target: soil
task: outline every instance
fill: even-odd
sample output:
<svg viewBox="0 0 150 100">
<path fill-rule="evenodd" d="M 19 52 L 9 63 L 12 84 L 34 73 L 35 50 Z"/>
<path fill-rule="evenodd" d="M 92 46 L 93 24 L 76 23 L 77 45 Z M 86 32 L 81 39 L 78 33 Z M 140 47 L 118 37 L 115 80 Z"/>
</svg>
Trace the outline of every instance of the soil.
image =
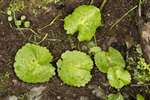
<svg viewBox="0 0 150 100">
<path fill-rule="evenodd" d="M 22 97 L 29 92 L 31 88 L 41 86 L 41 85 L 47 87 L 42 93 L 42 100 L 59 100 L 57 99 L 64 100 L 100 100 L 104 97 L 98 96 L 93 92 L 94 88 L 90 88 L 91 86 L 100 87 L 104 91 L 103 95 L 107 95 L 110 93 L 117 93 L 117 90 L 110 87 L 106 78 L 106 75 L 98 71 L 96 67 L 93 69 L 92 73 L 93 77 L 91 81 L 84 87 L 80 88 L 71 87 L 66 85 L 60 80 L 58 76 L 53 77 L 53 79 L 46 83 L 42 84 L 28 84 L 23 82 L 17 78 L 13 70 L 14 57 L 18 49 L 23 45 L 28 42 L 34 43 L 35 42 L 40 42 L 39 44 L 48 48 L 52 53 L 54 57 L 54 61 L 53 65 L 56 66 L 55 63 L 63 52 L 67 50 L 72 50 L 74 49 L 86 51 L 84 47 L 86 47 L 86 43 L 79 43 L 74 37 L 70 39 L 65 33 L 63 26 L 63 20 L 65 16 L 69 14 L 77 7 L 84 4 L 89 4 L 90 0 L 64 0 L 64 2 L 49 5 L 49 9 L 46 11 L 41 11 L 41 14 L 37 16 L 33 16 L 27 11 L 21 12 L 26 15 L 30 19 L 32 23 L 32 27 L 37 33 L 39 28 L 41 28 L 51 22 L 55 17 L 59 15 L 57 19 L 51 26 L 47 27 L 39 32 L 40 38 L 39 38 L 34 34 L 30 31 L 26 30 L 21 32 L 17 30 L 12 23 L 12 27 L 7 20 L 7 15 L 3 14 L 0 14 L 0 76 L 2 76 L 0 79 L 0 100 L 5 100 L 9 96 L 14 95 L 18 97 Z M 97 29 L 96 38 L 97 44 L 105 50 L 111 45 L 117 49 L 126 57 L 126 53 L 131 50 L 126 45 L 126 41 L 132 40 L 137 43 L 139 43 L 140 38 L 137 27 L 137 9 L 133 11 L 118 24 L 110 31 L 107 31 L 115 21 L 119 19 L 126 12 L 138 3 L 134 0 L 109 0 L 102 11 L 103 16 L 103 21 L 104 25 Z M 145 98 L 145 100 L 150 100 L 150 94 L 146 93 L 145 90 L 149 90 L 150 87 L 146 86 L 133 86 L 132 84 L 135 84 L 134 81 L 131 84 L 125 87 L 121 89 L 121 92 L 124 96 L 126 100 L 132 100 L 136 99 L 136 94 L 141 93 Z M 3 2 L 0 2 L 0 9 L 5 12 L 10 0 L 3 0 Z M 93 5 L 100 7 L 102 0 L 94 0 Z M 40 40 L 47 34 L 47 38 L 42 41 Z M 23 100 L 27 100 L 25 97 Z M 130 45 L 132 46 L 132 41 Z"/>
</svg>

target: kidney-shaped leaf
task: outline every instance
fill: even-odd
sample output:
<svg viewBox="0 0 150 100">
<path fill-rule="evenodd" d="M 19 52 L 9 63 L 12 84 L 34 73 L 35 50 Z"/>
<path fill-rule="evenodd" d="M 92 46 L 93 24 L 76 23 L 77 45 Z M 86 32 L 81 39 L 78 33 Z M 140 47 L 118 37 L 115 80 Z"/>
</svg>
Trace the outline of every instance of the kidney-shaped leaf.
<svg viewBox="0 0 150 100">
<path fill-rule="evenodd" d="M 102 51 L 100 50 L 96 52 L 94 57 L 96 65 L 101 72 L 106 73 L 107 73 L 107 72 L 110 67 L 117 66 L 124 68 L 125 66 L 125 62 L 120 52 L 115 49 L 111 47 L 110 47 L 108 51 L 109 52 Z"/>
<path fill-rule="evenodd" d="M 124 68 L 119 67 L 115 66 L 117 67 L 111 67 L 108 69 L 107 76 L 109 82 L 111 86 L 118 89 L 118 88 L 122 88 L 123 86 L 128 85 L 131 81 L 131 77 L 130 73 L 126 70 L 122 69 Z"/>
<path fill-rule="evenodd" d="M 60 61 L 59 59 L 57 63 L 58 69 L 58 73 L 59 77 L 63 80 L 63 82 L 69 85 L 78 87 L 83 86 L 89 82 L 91 78 L 92 77 L 90 72 L 93 66 L 93 63 L 90 57 L 91 56 L 89 56 L 82 52 L 78 51 L 74 50 L 76 51 L 67 51 L 64 53 L 62 55 Z"/>
<path fill-rule="evenodd" d="M 38 45 L 28 43 L 20 49 L 18 51 L 15 58 L 14 69 L 16 74 L 19 78 L 20 79 L 24 81 L 24 82 L 33 83 L 39 83 L 47 81 L 55 74 L 55 69 L 50 63 L 52 59 L 52 56 L 50 52 L 44 47 L 42 47 Z"/>
<path fill-rule="evenodd" d="M 97 7 L 89 5 L 84 5 L 80 6 L 74 10 L 74 12 L 66 17 L 65 16 L 64 23 L 64 27 L 67 32 L 67 34 L 73 35 L 75 32 L 79 31 L 78 38 L 79 41 L 86 41 L 84 40 L 88 41 L 92 39 L 92 38 L 95 34 L 97 27 L 99 27 L 101 24 L 101 15 L 100 11 Z"/>
</svg>

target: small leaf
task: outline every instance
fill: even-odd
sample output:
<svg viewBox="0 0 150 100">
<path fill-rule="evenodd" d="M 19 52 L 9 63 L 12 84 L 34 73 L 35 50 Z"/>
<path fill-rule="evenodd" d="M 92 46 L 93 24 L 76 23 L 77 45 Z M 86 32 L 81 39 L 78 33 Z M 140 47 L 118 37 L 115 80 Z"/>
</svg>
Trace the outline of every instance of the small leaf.
<svg viewBox="0 0 150 100">
<path fill-rule="evenodd" d="M 31 27 L 30 26 L 30 22 L 29 21 L 25 21 L 24 23 L 24 27 L 27 28 Z"/>
<path fill-rule="evenodd" d="M 57 63 L 58 69 L 58 73 L 59 77 L 63 80 L 63 82 L 69 85 L 78 87 L 83 86 L 89 82 L 91 78 L 92 77 L 90 72 L 93 67 L 93 63 L 90 57 L 84 53 L 79 51 L 75 51 L 77 50 L 73 51 L 67 51 L 64 53 L 62 55 L 60 61 L 59 59 Z"/>
<path fill-rule="evenodd" d="M 24 16 L 23 14 L 20 19 L 22 20 L 20 21 L 24 21 L 26 18 L 25 14 Z"/>
<path fill-rule="evenodd" d="M 79 41 L 86 41 L 84 40 L 88 41 L 92 39 L 92 38 L 95 34 L 96 30 L 101 24 L 101 15 L 100 11 L 97 7 L 89 5 L 83 5 L 81 6 L 80 6 L 74 10 L 74 12 L 66 17 L 65 16 L 64 23 L 64 27 L 67 32 L 67 34 L 73 35 L 75 32 L 79 31 L 78 38 Z"/>
<path fill-rule="evenodd" d="M 24 81 L 24 82 L 33 83 L 40 83 L 48 81 L 55 73 L 55 69 L 49 62 L 53 61 L 52 60 L 52 56 L 50 52 L 44 47 L 41 47 L 41 46 L 28 43 L 20 49 L 18 51 L 15 58 L 14 68 L 16 74 L 19 78 L 20 79 Z"/>
<path fill-rule="evenodd" d="M 96 46 L 95 46 L 91 48 L 90 49 L 90 53 L 95 53 L 95 54 L 99 52 L 101 52 L 101 48 Z"/>
<path fill-rule="evenodd" d="M 115 49 L 111 47 L 110 47 L 108 51 L 108 52 L 103 51 L 99 50 L 99 51 L 96 49 L 94 49 L 96 52 L 94 57 L 96 65 L 101 72 L 106 73 L 107 73 L 107 72 L 110 67 L 117 66 L 124 68 L 125 66 L 125 62 L 120 52 Z"/>
<path fill-rule="evenodd" d="M 17 28 L 21 26 L 22 22 L 21 20 L 17 20 L 16 19 L 15 24 Z"/>
<path fill-rule="evenodd" d="M 119 93 L 117 94 L 109 94 L 107 100 L 124 100 L 123 96 Z"/>
<path fill-rule="evenodd" d="M 97 53 L 96 53 L 94 57 L 96 65 L 99 70 L 104 73 L 107 73 L 108 69 L 110 66 L 109 62 L 108 61 L 108 57 L 106 52 L 102 51 Z"/>
<path fill-rule="evenodd" d="M 13 13 L 9 10 L 7 10 L 7 15 L 11 16 L 12 14 Z"/>
<path fill-rule="evenodd" d="M 138 99 L 136 100 L 144 100 L 144 97 L 142 95 L 138 94 L 137 94 L 136 98 Z"/>
<path fill-rule="evenodd" d="M 122 68 L 118 66 L 114 67 L 111 67 L 108 69 L 107 76 L 109 82 L 111 86 L 117 89 L 121 88 L 126 85 L 128 85 L 131 81 L 131 77 L 130 73 L 126 70 L 125 70 Z"/>
<path fill-rule="evenodd" d="M 109 56 L 108 60 L 110 64 L 110 66 L 119 66 L 123 68 L 125 67 L 125 62 L 123 57 L 119 51 L 111 47 L 110 47 L 108 51 L 108 58 Z"/>
</svg>

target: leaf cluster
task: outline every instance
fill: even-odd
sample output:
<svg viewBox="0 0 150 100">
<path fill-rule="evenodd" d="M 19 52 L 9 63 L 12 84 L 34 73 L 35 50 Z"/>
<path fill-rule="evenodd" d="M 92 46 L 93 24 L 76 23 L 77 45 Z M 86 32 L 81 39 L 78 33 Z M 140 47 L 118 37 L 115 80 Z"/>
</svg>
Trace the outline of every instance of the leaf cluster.
<svg viewBox="0 0 150 100">
<path fill-rule="evenodd" d="M 10 11 L 12 10 L 7 10 L 8 20 L 10 22 L 14 21 L 16 27 L 19 28 L 23 27 L 24 28 L 29 28 L 30 26 L 30 21 L 27 20 L 25 15 L 23 15 L 18 19 L 16 18 L 15 13 L 15 12 Z"/>
<path fill-rule="evenodd" d="M 150 64 L 148 64 L 146 63 L 144 58 L 140 58 L 140 60 L 138 61 L 136 70 L 134 72 L 135 79 L 139 81 L 140 83 L 144 83 L 150 81 Z"/>
<path fill-rule="evenodd" d="M 32 83 L 39 83 L 48 81 L 54 74 L 55 76 L 55 68 L 50 63 L 52 60 L 52 56 L 50 52 L 44 47 L 42 47 L 38 45 L 28 43 L 20 49 L 18 51 L 16 55 L 15 60 L 14 66 L 16 75 L 22 80 L 25 82 Z M 90 56 L 83 52 L 82 52 L 76 50 L 72 51 L 66 51 L 66 52 L 62 54 L 61 58 L 58 60 L 57 64 L 58 68 L 57 71 L 60 78 L 65 83 L 69 85 L 78 87 L 83 86 L 85 86 L 90 80 L 92 78 L 91 71 L 93 67 L 93 62 L 90 57 Z M 129 73 L 125 68 L 125 62 L 120 52 L 115 49 L 111 47 L 106 51 L 102 51 L 99 47 L 95 47 L 91 49 L 91 53 L 94 53 L 94 57 L 95 63 L 97 67 L 101 72 L 106 73 L 107 73 L 107 77 L 111 86 L 117 89 L 129 84 L 131 80 L 131 77 Z M 83 5 L 78 7 L 77 7 L 72 14 L 68 15 L 64 20 L 64 27 L 66 31 L 67 29 L 67 34 L 73 35 L 75 32 L 79 32 L 78 37 L 79 41 L 88 41 L 92 39 L 95 35 L 96 30 L 101 24 L 101 14 L 99 9 L 94 6 L 87 5 Z M 20 19 L 25 20 L 25 16 Z"/>
<path fill-rule="evenodd" d="M 102 51 L 99 47 L 95 47 L 91 49 L 92 50 L 90 51 L 95 53 L 94 56 L 95 63 L 97 67 L 99 70 L 100 71 L 104 73 L 107 73 L 107 77 L 109 82 L 111 86 L 118 89 L 118 88 L 122 88 L 124 86 L 129 84 L 131 80 L 131 76 L 129 72 L 123 68 L 125 68 L 125 62 L 120 52 L 115 49 L 111 47 L 107 50 L 109 51 Z"/>
<path fill-rule="evenodd" d="M 11 2 L 9 4 L 8 10 L 12 11 L 13 12 L 19 12 L 25 9 L 25 4 L 24 0 L 11 0 Z"/>
</svg>

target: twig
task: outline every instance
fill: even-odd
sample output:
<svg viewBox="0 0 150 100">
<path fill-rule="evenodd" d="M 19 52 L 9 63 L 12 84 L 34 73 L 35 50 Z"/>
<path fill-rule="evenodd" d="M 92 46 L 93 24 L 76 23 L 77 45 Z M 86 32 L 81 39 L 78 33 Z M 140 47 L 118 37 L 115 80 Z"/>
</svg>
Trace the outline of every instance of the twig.
<svg viewBox="0 0 150 100">
<path fill-rule="evenodd" d="M 92 5 L 94 1 L 95 0 L 90 0 L 89 4 Z"/>
<path fill-rule="evenodd" d="M 127 12 L 120 18 L 109 28 L 107 32 L 109 32 L 119 23 L 124 19 L 127 15 L 138 7 L 138 5 L 137 5 L 132 8 Z"/>
<path fill-rule="evenodd" d="M 52 25 L 57 19 L 60 15 L 57 15 L 50 23 L 39 29 L 38 28 L 38 32 Z"/>
<path fill-rule="evenodd" d="M 146 86 L 150 86 L 150 84 L 132 84 L 131 87 L 135 87 Z"/>
<path fill-rule="evenodd" d="M 100 10 L 102 10 L 107 2 L 107 0 L 103 0 L 103 1 L 100 7 Z"/>
<path fill-rule="evenodd" d="M 139 1 L 138 10 L 138 16 L 141 17 L 141 0 Z"/>
<path fill-rule="evenodd" d="M 98 46 L 97 43 L 96 35 L 94 35 L 94 41 L 96 45 L 97 46 Z"/>
<path fill-rule="evenodd" d="M 20 31 L 25 30 L 29 30 L 30 31 L 39 38 L 41 38 L 39 34 L 31 28 L 15 28 Z"/>
<path fill-rule="evenodd" d="M 41 43 L 47 38 L 48 34 L 44 34 L 46 35 L 42 38 L 42 40 L 37 43 L 39 44 Z"/>
<path fill-rule="evenodd" d="M 47 40 L 56 42 L 55 41 L 61 42 L 63 40 L 57 39 L 47 39 Z"/>
<path fill-rule="evenodd" d="M 28 28 L 30 31 L 40 38 L 41 38 L 38 33 L 33 30 L 32 28 Z"/>
<path fill-rule="evenodd" d="M 4 14 L 2 15 L 6 14 L 4 11 L 0 10 L 0 14 Z"/>
</svg>

